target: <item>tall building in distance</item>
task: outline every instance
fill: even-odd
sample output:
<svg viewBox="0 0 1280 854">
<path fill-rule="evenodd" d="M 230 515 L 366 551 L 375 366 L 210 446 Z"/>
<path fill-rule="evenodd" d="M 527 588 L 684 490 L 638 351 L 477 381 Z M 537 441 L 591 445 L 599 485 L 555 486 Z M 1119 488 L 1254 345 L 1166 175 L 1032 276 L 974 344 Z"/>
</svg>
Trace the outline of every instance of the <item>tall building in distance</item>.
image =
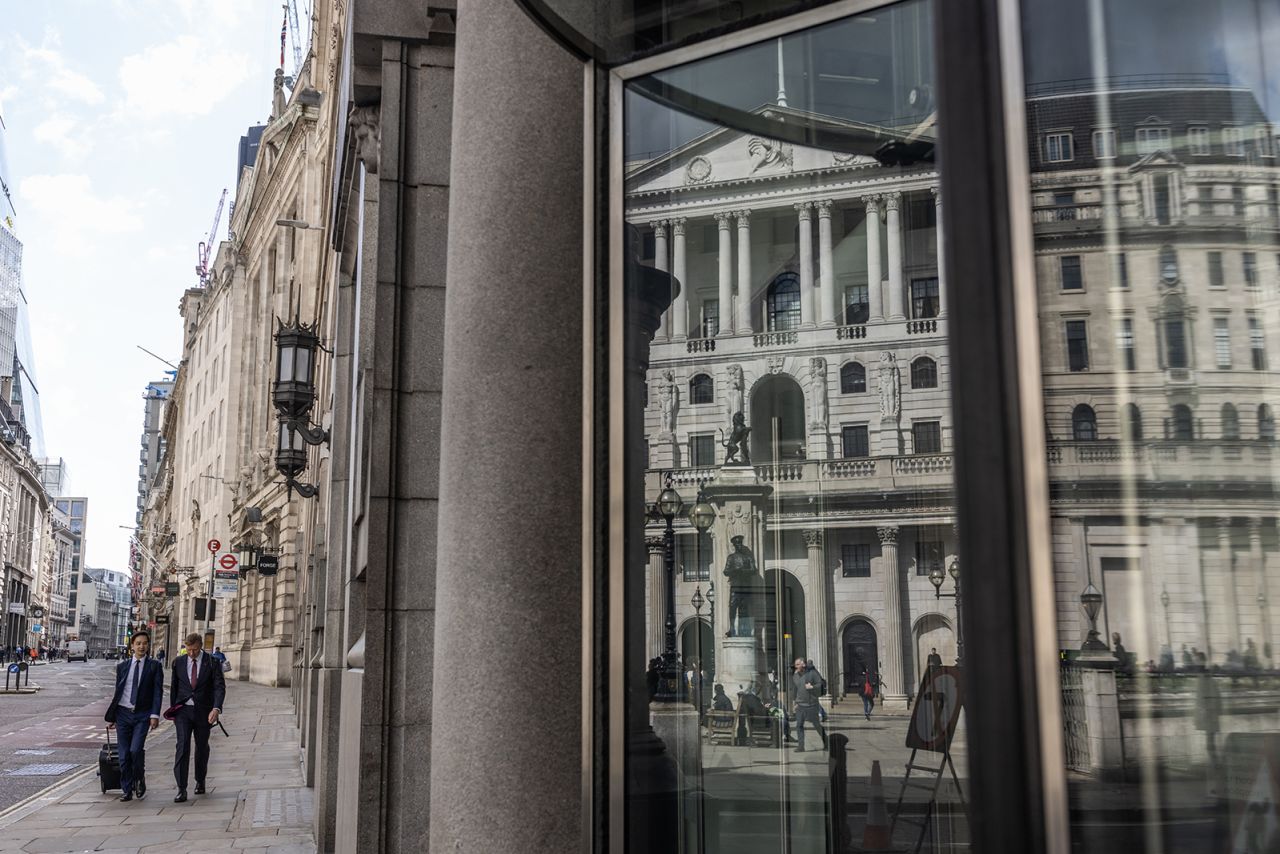
<svg viewBox="0 0 1280 854">
<path fill-rule="evenodd" d="M 148 384 L 144 392 L 144 417 L 141 441 L 136 524 L 141 525 L 149 491 L 164 454 L 167 450 L 165 442 L 161 435 L 161 420 L 165 404 L 173 390 L 175 372 L 168 372 L 166 379 L 154 381 Z"/>
</svg>

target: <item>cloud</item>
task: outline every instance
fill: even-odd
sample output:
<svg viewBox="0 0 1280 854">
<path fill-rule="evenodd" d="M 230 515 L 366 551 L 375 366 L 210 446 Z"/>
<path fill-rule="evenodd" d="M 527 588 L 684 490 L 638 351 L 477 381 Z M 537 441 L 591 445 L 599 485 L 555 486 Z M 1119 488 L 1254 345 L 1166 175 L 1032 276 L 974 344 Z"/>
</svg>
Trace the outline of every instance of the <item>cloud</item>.
<svg viewBox="0 0 1280 854">
<path fill-rule="evenodd" d="M 76 119 L 63 113 L 53 113 L 34 128 L 32 134 L 35 140 L 53 146 L 66 158 L 77 161 L 83 159 L 92 148 L 90 141 L 92 134 L 83 130 Z"/>
<path fill-rule="evenodd" d="M 77 254 L 90 251 L 89 245 L 95 236 L 117 235 L 140 231 L 144 227 L 139 202 L 134 197 L 103 197 L 94 192 L 89 176 L 81 174 L 40 174 L 25 178 L 19 184 L 18 193 L 23 202 L 23 214 L 43 221 L 52 240 L 47 245 L 50 249 L 56 244 L 60 253 Z"/>
<path fill-rule="evenodd" d="M 55 49 L 56 39 L 47 34 L 45 41 L 40 47 L 31 47 L 20 42 L 24 66 L 23 78 L 27 80 L 35 79 L 41 81 L 44 87 L 81 103 L 95 105 L 103 102 L 105 97 L 100 87 L 87 76 L 68 67 L 60 52 Z"/>
<path fill-rule="evenodd" d="M 184 35 L 168 43 L 151 46 L 139 53 L 128 56 L 121 63 L 119 75 L 125 93 L 124 110 L 128 116 L 138 118 L 154 118 L 166 116 L 193 116 L 206 115 L 248 77 L 250 62 L 244 54 L 223 50 L 212 50 L 196 36 Z"/>
</svg>

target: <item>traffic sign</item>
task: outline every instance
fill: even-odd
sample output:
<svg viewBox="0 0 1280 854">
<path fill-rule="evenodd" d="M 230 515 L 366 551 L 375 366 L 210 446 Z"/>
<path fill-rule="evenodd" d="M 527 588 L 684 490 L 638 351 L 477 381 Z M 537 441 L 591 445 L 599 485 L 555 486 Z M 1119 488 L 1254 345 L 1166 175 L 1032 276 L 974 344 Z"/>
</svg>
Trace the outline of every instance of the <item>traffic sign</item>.
<svg viewBox="0 0 1280 854">
<path fill-rule="evenodd" d="M 217 553 L 221 548 L 221 544 L 219 540 L 215 539 L 208 540 L 207 547 L 208 551 L 212 553 Z"/>
<path fill-rule="evenodd" d="M 43 625 L 36 623 L 38 624 L 33 624 L 30 628 L 31 632 L 38 634 L 41 634 L 43 631 Z"/>
<path fill-rule="evenodd" d="M 277 574 L 279 562 L 278 556 L 263 554 L 258 557 L 257 568 L 260 575 L 265 576 L 273 576 Z"/>
<path fill-rule="evenodd" d="M 7 669 L 9 673 L 19 673 L 21 670 L 19 663 L 11 663 Z"/>
<path fill-rule="evenodd" d="M 218 559 L 218 563 L 224 570 L 235 570 L 238 564 L 238 559 L 234 554 L 228 553 Z"/>
</svg>

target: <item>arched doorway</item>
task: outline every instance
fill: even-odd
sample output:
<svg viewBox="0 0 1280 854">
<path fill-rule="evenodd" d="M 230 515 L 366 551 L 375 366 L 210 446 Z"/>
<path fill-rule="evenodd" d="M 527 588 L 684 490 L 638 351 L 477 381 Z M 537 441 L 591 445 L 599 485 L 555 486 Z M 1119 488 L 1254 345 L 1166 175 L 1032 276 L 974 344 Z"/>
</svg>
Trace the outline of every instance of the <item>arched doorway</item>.
<svg viewBox="0 0 1280 854">
<path fill-rule="evenodd" d="M 682 661 L 686 663 L 686 668 L 691 659 L 697 659 L 700 663 L 703 671 L 709 679 L 715 673 L 714 662 L 714 633 L 710 621 L 705 618 L 691 618 L 685 621 L 678 634 L 679 648 Z"/>
<path fill-rule="evenodd" d="M 794 575 L 784 570 L 770 569 L 765 572 L 764 607 L 762 615 L 762 627 L 767 669 L 774 670 L 780 681 L 785 679 L 795 658 L 808 658 L 805 618 L 805 595 L 802 586 Z"/>
<path fill-rule="evenodd" d="M 919 685 L 926 669 L 928 656 L 932 649 L 936 649 L 944 665 L 948 666 L 956 664 L 956 647 L 954 633 L 950 623 L 940 614 L 926 614 L 917 621 L 913 632 L 915 640 L 915 663 L 916 685 Z"/>
<path fill-rule="evenodd" d="M 874 626 L 867 620 L 859 618 L 851 620 L 846 624 L 841 637 L 843 672 L 843 692 L 847 694 L 859 694 L 859 679 L 866 668 L 876 666 L 879 660 L 877 638 Z"/>
<path fill-rule="evenodd" d="M 788 375 L 778 374 L 765 377 L 754 386 L 750 402 L 751 426 L 752 431 L 750 436 L 752 461 L 757 464 L 803 459 L 806 442 L 804 419 L 804 395 L 798 383 Z"/>
</svg>

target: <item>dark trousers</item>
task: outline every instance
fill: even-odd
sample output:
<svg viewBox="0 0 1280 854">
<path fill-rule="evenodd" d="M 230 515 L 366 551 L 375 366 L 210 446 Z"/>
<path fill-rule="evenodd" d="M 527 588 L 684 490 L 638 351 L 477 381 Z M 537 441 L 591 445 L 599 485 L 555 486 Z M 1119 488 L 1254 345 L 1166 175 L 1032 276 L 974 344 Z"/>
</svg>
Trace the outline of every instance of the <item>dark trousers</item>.
<svg viewBox="0 0 1280 854">
<path fill-rule="evenodd" d="M 145 772 L 145 740 L 149 731 L 150 717 L 149 712 L 118 708 L 116 725 L 119 741 L 119 763 L 121 779 L 121 789 L 123 793 L 131 793 L 137 783 L 144 780 Z"/>
<path fill-rule="evenodd" d="M 175 718 L 176 736 L 176 752 L 174 772 L 177 787 L 181 792 L 187 789 L 191 741 L 194 734 L 195 746 L 195 780 L 198 785 L 203 785 L 206 779 L 209 755 L 209 742 L 211 727 L 208 722 L 207 713 L 201 714 L 195 706 L 183 706 Z"/>
<path fill-rule="evenodd" d="M 805 740 L 805 724 L 810 722 L 821 738 L 825 749 L 828 743 L 826 731 L 819 719 L 818 704 L 813 705 L 797 705 L 795 717 L 796 719 L 797 747 L 803 749 Z"/>
</svg>

